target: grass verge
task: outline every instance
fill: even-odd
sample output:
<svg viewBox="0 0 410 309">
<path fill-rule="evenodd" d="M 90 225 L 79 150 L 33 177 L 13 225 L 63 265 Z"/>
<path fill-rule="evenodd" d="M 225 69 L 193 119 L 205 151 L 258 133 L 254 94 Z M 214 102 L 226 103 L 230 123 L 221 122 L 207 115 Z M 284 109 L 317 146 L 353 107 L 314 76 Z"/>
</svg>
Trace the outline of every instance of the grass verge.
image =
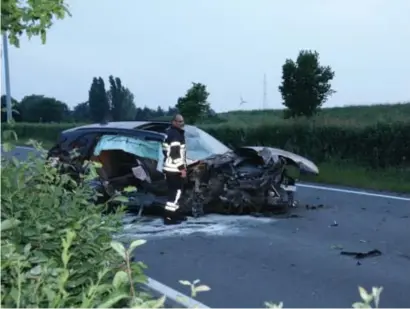
<svg viewBox="0 0 410 309">
<path fill-rule="evenodd" d="M 320 172 L 319 176 L 301 175 L 300 180 L 309 182 L 347 186 L 357 188 L 384 191 L 388 191 L 400 193 L 410 193 L 410 167 L 404 168 L 399 168 L 373 169 L 361 166 L 358 166 L 348 163 L 329 162 L 327 163 L 318 164 Z M 46 140 L 38 140 L 45 149 L 50 149 L 54 144 L 54 142 Z M 17 146 L 22 146 L 29 147 L 27 139 L 21 139 L 14 143 Z"/>
<path fill-rule="evenodd" d="M 404 193 L 410 193 L 410 168 L 397 168 L 375 169 L 368 168 L 345 163 L 340 164 L 336 163 L 323 163 L 319 165 L 320 174 L 317 176 L 304 175 L 300 177 L 300 180 L 310 182 L 348 186 L 357 188 Z"/>
</svg>

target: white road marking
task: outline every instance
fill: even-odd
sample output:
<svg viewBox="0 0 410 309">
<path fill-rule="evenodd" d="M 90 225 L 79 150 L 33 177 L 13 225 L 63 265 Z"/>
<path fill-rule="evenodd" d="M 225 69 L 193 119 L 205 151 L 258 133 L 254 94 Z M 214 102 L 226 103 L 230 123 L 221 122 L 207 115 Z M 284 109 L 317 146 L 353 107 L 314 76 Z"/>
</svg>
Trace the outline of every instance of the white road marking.
<svg viewBox="0 0 410 309">
<path fill-rule="evenodd" d="M 338 192 L 350 194 L 355 194 L 359 195 L 375 197 L 391 199 L 399 200 L 404 201 L 410 201 L 410 198 L 392 195 L 383 194 L 367 192 L 365 191 L 359 191 L 346 189 L 342 189 L 331 187 L 314 185 L 302 184 L 298 183 L 297 186 L 306 188 L 315 189 L 321 190 Z"/>
<path fill-rule="evenodd" d="M 153 279 L 148 277 L 148 281 L 146 285 L 150 287 L 152 289 L 172 300 L 177 303 L 185 305 L 186 308 L 211 308 L 200 302 L 196 301 L 196 300 L 165 285 Z"/>
<path fill-rule="evenodd" d="M 13 146 L 13 149 L 12 150 L 16 149 L 16 150 L 20 149 L 27 150 L 31 151 L 36 150 L 35 148 L 27 146 Z M 3 144 L 1 147 L 3 148 Z"/>
<path fill-rule="evenodd" d="M 30 150 L 37 150 L 35 148 L 26 146 L 15 146 L 16 150 L 18 147 L 19 149 Z"/>
</svg>

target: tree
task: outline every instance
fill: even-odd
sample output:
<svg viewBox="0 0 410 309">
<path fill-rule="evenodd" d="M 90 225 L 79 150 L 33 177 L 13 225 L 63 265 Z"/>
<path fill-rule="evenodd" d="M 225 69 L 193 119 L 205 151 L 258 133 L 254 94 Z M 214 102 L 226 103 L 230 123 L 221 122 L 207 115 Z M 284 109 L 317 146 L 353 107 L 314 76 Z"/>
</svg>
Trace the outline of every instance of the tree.
<svg viewBox="0 0 410 309">
<path fill-rule="evenodd" d="M 206 116 L 209 112 L 210 108 L 210 105 L 207 101 L 209 94 L 207 91 L 206 86 L 200 83 L 192 83 L 192 87 L 187 91 L 184 97 L 180 97 L 177 102 L 176 107 L 181 114 L 183 115 L 187 122 L 193 124 L 202 117 Z"/>
<path fill-rule="evenodd" d="M 21 111 L 22 121 L 27 122 L 61 122 L 65 121 L 69 117 L 70 113 L 68 106 L 64 103 L 54 98 L 48 97 L 43 96 L 45 95 L 30 95 L 24 97 L 21 101 L 19 106 Z"/>
<path fill-rule="evenodd" d="M 22 121 L 22 116 L 21 112 L 20 103 L 16 100 L 13 98 L 11 98 L 12 106 L 12 116 L 13 120 L 17 122 Z M 6 95 L 2 95 L 1 98 L 1 120 L 2 122 L 6 122 L 7 120 L 7 106 Z"/>
<path fill-rule="evenodd" d="M 1 32 L 7 32 L 10 43 L 11 44 L 19 48 L 19 38 L 25 33 L 30 38 L 33 36 L 40 36 L 43 44 L 46 42 L 46 31 L 52 26 L 55 19 L 64 19 L 67 15 L 71 16 L 65 0 L 38 0 L 34 1 L 14 0 L 1 0 Z"/>
<path fill-rule="evenodd" d="M 118 77 L 114 78 L 111 74 L 109 77 L 110 90 L 107 93 L 107 95 L 109 102 L 111 114 L 113 121 L 133 120 L 136 114 L 136 107 L 134 101 L 134 96 L 129 89 L 122 85 L 121 79 Z"/>
<path fill-rule="evenodd" d="M 73 120 L 76 122 L 85 122 L 89 120 L 91 120 L 89 104 L 88 102 L 82 102 L 84 103 L 80 103 L 75 106 L 72 113 Z"/>
<path fill-rule="evenodd" d="M 104 80 L 100 77 L 94 77 L 89 91 L 89 100 L 88 98 L 90 116 L 91 120 L 101 123 L 109 120 L 110 112 L 110 107 L 107 95 L 105 88 Z"/>
<path fill-rule="evenodd" d="M 178 114 L 178 110 L 174 105 L 174 107 L 169 106 L 168 109 L 167 113 L 166 111 L 166 116 L 174 116 L 177 112 Z"/>
<path fill-rule="evenodd" d="M 282 104 L 286 106 L 285 114 L 285 118 L 303 116 L 311 117 L 318 112 L 320 108 L 335 91 L 331 87 L 330 81 L 333 80 L 335 74 L 332 70 L 330 66 L 321 66 L 319 62 L 319 54 L 315 51 L 311 51 L 301 50 L 297 58 L 296 63 L 291 59 L 287 59 L 285 63 L 282 67 L 282 83 L 278 88 L 281 94 L 283 100 Z"/>
<path fill-rule="evenodd" d="M 154 109 L 149 108 L 145 105 L 144 108 L 137 107 L 136 109 L 135 120 L 139 121 L 154 120 L 161 120 L 159 121 L 167 120 L 168 116 L 171 116 L 178 112 L 177 111 L 177 110 L 173 108 L 172 109 L 170 107 L 168 111 L 164 111 L 159 105 L 156 110 Z"/>
<path fill-rule="evenodd" d="M 160 107 L 162 106 L 158 106 L 155 115 L 156 113 L 156 117 L 161 117 L 165 116 L 166 112 Z"/>
</svg>

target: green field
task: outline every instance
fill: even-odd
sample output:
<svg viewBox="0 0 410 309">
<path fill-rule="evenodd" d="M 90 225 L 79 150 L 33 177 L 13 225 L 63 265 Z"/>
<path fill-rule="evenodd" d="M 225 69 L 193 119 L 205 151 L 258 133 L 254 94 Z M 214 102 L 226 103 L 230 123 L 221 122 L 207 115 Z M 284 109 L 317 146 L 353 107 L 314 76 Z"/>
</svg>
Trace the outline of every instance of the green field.
<svg viewBox="0 0 410 309">
<path fill-rule="evenodd" d="M 373 124 L 377 122 L 410 122 L 410 102 L 401 102 L 403 103 L 387 104 L 377 104 L 369 106 L 351 106 L 328 108 L 324 108 L 314 119 L 319 122 L 324 123 L 328 123 L 348 125 L 364 125 Z M 252 110 L 248 111 L 244 110 L 242 111 L 234 111 L 218 114 L 222 119 L 230 123 L 252 123 L 277 122 L 284 122 L 282 110 Z"/>
<path fill-rule="evenodd" d="M 281 110 L 234 111 L 220 114 L 197 125 L 212 134 L 226 144 L 233 147 L 243 145 L 262 145 L 278 147 L 303 155 L 317 163 L 321 172 L 318 177 L 310 177 L 302 176 L 301 180 L 333 184 L 337 184 L 365 188 L 410 193 L 410 102 L 399 104 L 384 104 L 368 106 L 353 106 L 323 109 L 320 114 L 311 119 L 303 119 L 287 120 L 283 119 Z M 24 143 L 30 138 L 42 141 L 47 149 L 55 141 L 62 130 L 81 125 L 72 123 L 51 124 L 17 123 L 13 127 L 20 139 L 20 144 Z M 2 124 L 2 129 L 10 127 Z"/>
</svg>

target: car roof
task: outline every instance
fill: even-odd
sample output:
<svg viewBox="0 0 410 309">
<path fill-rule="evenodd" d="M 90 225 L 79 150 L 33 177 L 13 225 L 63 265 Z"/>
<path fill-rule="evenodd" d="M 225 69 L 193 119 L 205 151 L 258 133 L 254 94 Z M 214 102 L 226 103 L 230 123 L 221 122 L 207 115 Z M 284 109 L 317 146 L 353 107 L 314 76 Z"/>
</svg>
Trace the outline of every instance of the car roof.
<svg viewBox="0 0 410 309">
<path fill-rule="evenodd" d="M 150 124 L 159 124 L 170 125 L 170 123 L 169 122 L 161 121 L 113 121 L 115 122 L 99 123 L 95 123 L 71 128 L 63 131 L 62 133 L 67 133 L 78 130 L 95 129 L 102 129 L 106 128 L 111 129 L 117 129 L 128 130 L 139 129 L 143 126 Z M 193 127 L 195 126 L 185 125 L 187 127 Z"/>
<path fill-rule="evenodd" d="M 67 130 L 63 131 L 64 132 L 68 132 L 80 129 L 84 129 L 103 128 L 107 128 L 116 129 L 114 128 L 121 129 L 136 129 L 141 126 L 147 124 L 152 123 L 148 121 L 119 121 L 117 122 L 97 123 L 89 124 L 81 126 L 71 128 Z"/>
</svg>

